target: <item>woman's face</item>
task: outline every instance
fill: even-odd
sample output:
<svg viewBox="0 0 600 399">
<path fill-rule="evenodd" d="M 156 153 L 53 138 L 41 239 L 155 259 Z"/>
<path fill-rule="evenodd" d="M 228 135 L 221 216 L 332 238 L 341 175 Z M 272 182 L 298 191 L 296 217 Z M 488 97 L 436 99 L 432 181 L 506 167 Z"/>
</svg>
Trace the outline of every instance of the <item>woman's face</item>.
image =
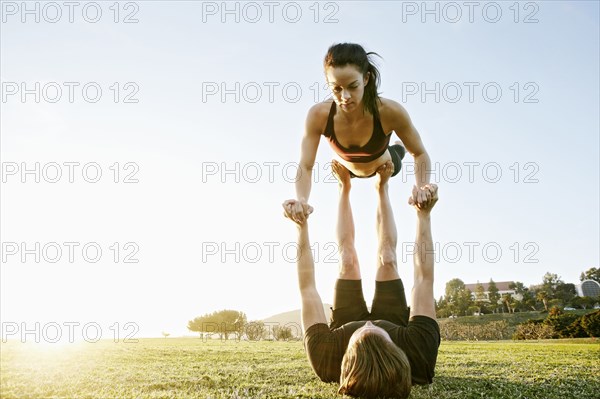
<svg viewBox="0 0 600 399">
<path fill-rule="evenodd" d="M 326 70 L 326 77 L 328 85 L 332 92 L 334 101 L 343 111 L 348 112 L 355 110 L 360 106 L 362 109 L 362 101 L 364 93 L 364 88 L 368 82 L 369 77 L 369 73 L 363 76 L 355 65 L 348 65 L 341 67 L 328 67 Z"/>
</svg>

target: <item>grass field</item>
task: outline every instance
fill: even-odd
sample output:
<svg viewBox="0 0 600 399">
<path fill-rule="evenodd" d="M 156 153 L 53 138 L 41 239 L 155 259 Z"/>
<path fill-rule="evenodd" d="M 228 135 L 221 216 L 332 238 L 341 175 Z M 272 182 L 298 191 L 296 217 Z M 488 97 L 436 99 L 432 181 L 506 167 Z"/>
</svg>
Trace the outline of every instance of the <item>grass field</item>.
<svg viewBox="0 0 600 399">
<path fill-rule="evenodd" d="M 106 341 L 57 345 L 11 342 L 3 343 L 1 349 L 0 398 L 225 398 L 230 399 L 253 398 L 335 398 L 337 385 L 320 383 L 307 362 L 301 342 L 242 342 L 182 338 L 178 339 L 141 339 L 136 343 L 116 343 Z M 434 384 L 428 387 L 414 387 L 410 398 L 517 398 L 564 399 L 575 398 L 600 399 L 600 341 L 591 339 L 529 342 L 442 342 Z"/>
</svg>

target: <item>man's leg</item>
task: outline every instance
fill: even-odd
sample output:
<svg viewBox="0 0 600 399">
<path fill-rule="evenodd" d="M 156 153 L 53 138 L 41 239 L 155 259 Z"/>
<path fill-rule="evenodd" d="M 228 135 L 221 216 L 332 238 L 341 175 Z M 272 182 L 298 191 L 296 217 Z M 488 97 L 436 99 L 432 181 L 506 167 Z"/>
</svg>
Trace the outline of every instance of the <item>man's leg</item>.
<svg viewBox="0 0 600 399">
<path fill-rule="evenodd" d="M 377 257 L 377 269 L 375 287 L 375 294 L 373 300 L 371 312 L 373 318 L 389 321 L 398 325 L 407 325 L 409 313 L 403 284 L 398 274 L 396 252 L 397 236 L 396 227 L 388 194 L 388 180 L 392 173 L 393 166 L 391 160 L 377 170 L 378 178 L 376 188 L 379 194 L 379 199 L 377 215 L 377 228 L 379 243 Z"/>
<path fill-rule="evenodd" d="M 330 328 L 337 328 L 348 322 L 368 319 L 370 315 L 363 297 L 361 276 L 358 259 L 355 248 L 355 230 L 349 197 L 350 187 L 350 173 L 342 164 L 334 160 L 332 164 L 332 170 L 339 182 L 340 195 L 339 200 L 337 229 L 338 249 L 340 256 L 340 264 L 339 275 L 336 281 Z"/>
<path fill-rule="evenodd" d="M 352 280 L 360 280 L 361 278 L 359 263 L 355 247 L 355 230 L 349 196 L 351 185 L 350 179 L 351 179 L 349 170 L 339 162 L 332 160 L 332 170 L 339 183 L 339 199 L 338 210 L 337 231 L 338 249 L 340 256 L 340 262 L 339 279 Z"/>
<path fill-rule="evenodd" d="M 378 252 L 376 281 L 385 281 L 400 279 L 397 269 L 397 259 L 396 255 L 397 237 L 397 232 L 392 209 L 388 194 L 388 181 L 393 171 L 393 163 L 389 161 L 378 169 L 376 187 L 379 195 L 377 215 Z"/>
</svg>

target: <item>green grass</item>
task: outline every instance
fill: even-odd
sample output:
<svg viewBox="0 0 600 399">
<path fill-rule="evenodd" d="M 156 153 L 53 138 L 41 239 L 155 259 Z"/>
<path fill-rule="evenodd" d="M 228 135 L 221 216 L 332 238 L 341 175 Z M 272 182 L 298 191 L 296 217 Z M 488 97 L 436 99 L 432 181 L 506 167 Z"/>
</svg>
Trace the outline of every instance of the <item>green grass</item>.
<svg viewBox="0 0 600 399">
<path fill-rule="evenodd" d="M 337 385 L 321 383 L 308 365 L 301 342 L 239 342 L 205 341 L 190 339 L 141 339 L 136 343 L 108 342 L 69 344 L 59 346 L 28 344 L 10 341 L 1 346 L 0 398 L 207 398 L 215 399 L 268 398 L 336 398 Z M 410 398 L 511 398 L 538 398 L 543 399 L 600 398 L 600 341 L 591 339 L 530 342 L 443 342 L 439 354 L 435 380 L 431 386 L 414 388 Z"/>
</svg>

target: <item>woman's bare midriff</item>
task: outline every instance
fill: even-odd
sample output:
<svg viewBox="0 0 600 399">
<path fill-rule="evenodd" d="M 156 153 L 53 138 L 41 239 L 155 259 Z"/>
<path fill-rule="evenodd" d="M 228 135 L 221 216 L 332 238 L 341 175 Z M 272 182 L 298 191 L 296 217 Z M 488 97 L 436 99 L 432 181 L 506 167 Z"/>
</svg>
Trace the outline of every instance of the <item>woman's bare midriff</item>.
<svg viewBox="0 0 600 399">
<path fill-rule="evenodd" d="M 364 163 L 355 163 L 344 160 L 338 156 L 335 158 L 341 163 L 349 170 L 357 176 L 362 177 L 367 177 L 373 175 L 379 167 L 392 159 L 388 148 L 380 157 L 370 162 Z"/>
</svg>

